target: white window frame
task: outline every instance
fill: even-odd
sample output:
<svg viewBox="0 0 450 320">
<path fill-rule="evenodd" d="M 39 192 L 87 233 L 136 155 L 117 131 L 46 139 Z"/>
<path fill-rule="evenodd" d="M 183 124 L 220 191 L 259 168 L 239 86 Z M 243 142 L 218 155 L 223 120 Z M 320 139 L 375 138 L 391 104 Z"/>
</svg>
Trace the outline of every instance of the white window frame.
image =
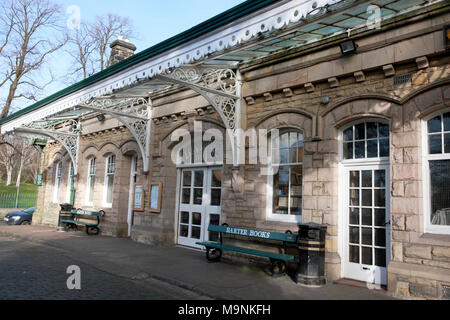
<svg viewBox="0 0 450 320">
<path fill-rule="evenodd" d="M 53 196 L 53 201 L 54 203 L 58 203 L 59 201 L 59 191 L 61 183 L 62 173 L 62 161 L 58 161 L 56 164 L 55 171 L 54 189 Z"/>
<path fill-rule="evenodd" d="M 429 233 L 450 235 L 450 226 L 436 225 L 431 224 L 431 184 L 429 172 L 429 161 L 436 160 L 450 160 L 450 153 L 433 154 L 429 154 L 428 137 L 428 127 L 427 122 L 438 115 L 442 115 L 445 113 L 450 112 L 450 107 L 434 112 L 422 119 L 422 164 L 423 186 L 423 205 L 424 233 Z M 444 149 L 444 144 L 442 144 L 442 148 Z M 445 131 L 443 127 L 441 131 Z"/>
<path fill-rule="evenodd" d="M 70 202 L 71 192 L 71 179 L 73 175 L 72 176 L 71 171 L 73 171 L 73 165 L 72 161 L 69 162 L 68 175 L 67 183 L 66 198 L 66 202 L 68 203 Z"/>
<path fill-rule="evenodd" d="M 383 118 L 371 117 L 366 117 L 351 122 L 340 128 L 339 127 L 338 140 L 338 227 L 338 252 L 341 257 L 347 257 L 346 238 L 348 235 L 344 232 L 346 221 L 346 212 L 344 212 L 345 200 L 347 185 L 345 177 L 345 171 L 349 168 L 353 168 L 359 170 L 365 167 L 372 167 L 376 166 L 380 168 L 386 166 L 389 168 L 391 151 L 390 146 L 392 142 L 391 129 L 392 129 L 389 120 Z M 344 159 L 344 131 L 353 126 L 366 122 L 380 122 L 389 126 L 389 156 L 385 157 L 380 157 L 349 159 Z M 390 257 L 391 240 L 389 235 L 388 237 L 386 247 L 386 256 Z M 389 184 L 386 189 L 387 196 L 390 200 L 390 189 L 391 177 L 388 177 Z M 390 209 L 390 201 L 386 202 L 386 210 L 389 211 L 389 220 L 391 216 Z M 344 265 L 341 266 L 341 276 L 343 277 L 345 273 Z M 365 146 L 365 155 L 367 155 L 367 143 Z M 390 258 L 388 258 L 386 263 L 389 263 Z M 387 170 L 390 176 L 390 169 Z"/>
<path fill-rule="evenodd" d="M 294 223 L 301 223 L 303 214 L 303 175 L 302 178 L 302 197 L 301 214 L 299 215 L 281 214 L 273 213 L 273 183 L 274 175 L 268 173 L 267 178 L 267 186 L 266 217 L 266 221 L 272 221 Z M 271 152 L 268 152 L 268 168 L 272 168 L 274 167 L 302 165 L 302 171 L 304 174 L 304 162 L 291 163 L 275 164 L 277 165 L 272 164 L 272 134 L 268 138 L 268 150 Z M 292 132 L 296 132 L 302 135 L 302 142 L 304 146 L 304 135 L 303 131 L 297 128 L 293 127 L 288 127 L 286 128 L 279 128 L 279 137 L 286 133 Z M 290 202 L 288 197 L 288 206 L 290 206 Z M 289 183 L 290 186 L 290 180 Z"/>
<path fill-rule="evenodd" d="M 353 164 L 358 165 L 362 163 L 382 163 L 387 161 L 389 164 L 390 156 L 390 147 L 389 150 L 389 155 L 385 157 L 372 157 L 370 158 L 366 157 L 362 158 L 344 159 L 344 145 L 345 141 L 344 140 L 344 131 L 351 127 L 355 126 L 362 123 L 371 122 L 377 122 L 385 124 L 389 126 L 389 130 L 391 130 L 389 121 L 382 118 L 375 118 L 372 117 L 368 118 L 363 118 L 356 121 L 350 123 L 339 130 L 339 134 L 338 141 L 339 145 L 338 152 L 339 163 L 346 165 L 350 165 Z M 365 153 L 367 156 L 367 142 L 365 145 Z M 391 137 L 389 132 L 389 147 L 391 143 Z M 360 141 L 367 141 L 367 136 L 365 139 Z M 379 141 L 379 137 L 376 139 Z M 378 145 L 379 148 L 379 142 Z M 355 150 L 352 151 L 355 152 Z"/>
<path fill-rule="evenodd" d="M 107 202 L 108 186 L 108 182 L 111 175 L 114 178 L 116 171 L 116 162 L 117 158 L 113 153 L 106 158 L 105 167 L 104 183 L 103 202 L 103 207 L 110 208 L 112 207 L 112 203 L 112 199 L 111 202 Z M 114 172 L 112 173 L 108 173 L 108 169 L 110 160 L 111 159 L 114 157 Z M 113 194 L 114 190 L 114 180 L 113 182 L 111 193 L 112 192 Z"/>
<path fill-rule="evenodd" d="M 93 201 L 94 200 L 90 201 L 91 183 L 91 177 L 94 176 L 94 186 L 95 186 L 96 166 L 96 156 L 95 158 L 94 156 L 89 158 L 87 172 L 87 182 L 86 184 L 87 188 L 86 197 L 85 201 L 86 205 L 92 207 L 93 205 Z M 91 170 L 92 162 L 94 162 L 94 172 L 95 173 L 91 174 Z M 91 190 L 95 193 L 95 189 Z M 92 196 L 92 199 L 94 199 L 94 194 Z"/>
</svg>

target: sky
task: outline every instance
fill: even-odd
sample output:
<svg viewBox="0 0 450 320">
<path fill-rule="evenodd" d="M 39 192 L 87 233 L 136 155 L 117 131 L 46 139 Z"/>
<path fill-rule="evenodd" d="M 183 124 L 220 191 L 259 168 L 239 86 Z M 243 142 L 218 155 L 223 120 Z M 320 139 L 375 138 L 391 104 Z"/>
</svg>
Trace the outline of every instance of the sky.
<svg viewBox="0 0 450 320">
<path fill-rule="evenodd" d="M 74 6 L 79 8 L 81 20 L 92 21 L 95 17 L 113 13 L 130 19 L 138 38 L 130 40 L 137 48 L 136 53 L 167 39 L 243 2 L 245 0 L 164 0 L 83 0 L 52 0 L 61 5 L 68 18 L 74 13 L 69 9 Z M 68 55 L 61 51 L 50 57 L 48 63 L 52 68 L 52 73 L 58 77 L 56 81 L 49 85 L 39 97 L 41 99 L 68 86 L 63 80 L 64 75 L 71 66 Z M 22 102 L 11 111 L 16 111 L 31 104 L 31 102 Z"/>
</svg>

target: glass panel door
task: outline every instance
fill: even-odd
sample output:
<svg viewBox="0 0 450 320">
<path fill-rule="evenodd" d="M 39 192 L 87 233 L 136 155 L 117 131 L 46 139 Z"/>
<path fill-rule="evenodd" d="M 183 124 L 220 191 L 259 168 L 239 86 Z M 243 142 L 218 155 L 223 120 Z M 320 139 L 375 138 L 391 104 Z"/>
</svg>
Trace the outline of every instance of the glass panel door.
<svg viewBox="0 0 450 320">
<path fill-rule="evenodd" d="M 217 241 L 219 235 L 207 232 L 208 224 L 220 224 L 221 194 L 222 168 L 196 168 L 194 169 L 183 169 L 181 173 L 180 204 L 180 209 L 178 217 L 178 243 L 187 246 L 202 248 L 202 246 L 197 245 L 196 242 L 207 241 Z"/>
<path fill-rule="evenodd" d="M 382 284 L 386 284 L 386 267 L 389 256 L 389 178 L 388 167 L 377 166 L 365 167 L 346 168 L 346 196 L 344 209 L 345 229 L 345 253 L 346 259 L 344 269 L 345 277 L 351 278 L 371 283 Z"/>
</svg>

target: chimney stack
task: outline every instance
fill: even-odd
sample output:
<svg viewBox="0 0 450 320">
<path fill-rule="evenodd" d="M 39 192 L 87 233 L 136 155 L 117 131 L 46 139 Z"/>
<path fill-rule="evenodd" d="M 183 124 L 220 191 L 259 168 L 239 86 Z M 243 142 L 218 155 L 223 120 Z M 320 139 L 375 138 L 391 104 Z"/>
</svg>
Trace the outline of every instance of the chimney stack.
<svg viewBox="0 0 450 320">
<path fill-rule="evenodd" d="M 111 52 L 108 62 L 108 67 L 113 65 L 123 60 L 124 60 L 133 55 L 136 49 L 135 45 L 134 45 L 127 39 L 123 40 L 123 36 L 119 36 L 117 40 L 110 44 Z"/>
</svg>

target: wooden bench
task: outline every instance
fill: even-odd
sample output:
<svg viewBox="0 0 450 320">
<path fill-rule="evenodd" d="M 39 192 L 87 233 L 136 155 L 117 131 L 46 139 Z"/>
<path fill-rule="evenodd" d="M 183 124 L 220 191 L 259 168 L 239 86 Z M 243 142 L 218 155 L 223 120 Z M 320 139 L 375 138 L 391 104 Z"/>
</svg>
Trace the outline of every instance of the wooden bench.
<svg viewBox="0 0 450 320">
<path fill-rule="evenodd" d="M 86 233 L 89 235 L 98 235 L 100 230 L 98 226 L 100 222 L 100 217 L 102 217 L 106 214 L 103 210 L 97 211 L 90 211 L 79 209 L 72 209 L 70 218 L 66 218 L 61 220 L 64 225 L 65 231 L 70 231 L 68 230 L 73 229 L 77 230 L 79 225 L 83 225 L 86 229 Z"/>
<path fill-rule="evenodd" d="M 286 263 L 295 259 L 294 255 L 287 254 L 287 243 L 297 243 L 297 235 L 292 234 L 289 230 L 283 233 L 261 230 L 243 228 L 230 226 L 223 224 L 222 226 L 214 225 L 208 225 L 208 231 L 219 233 L 219 242 L 197 242 L 198 245 L 206 246 L 206 257 L 208 261 L 219 261 L 222 255 L 222 251 L 231 251 L 249 255 L 265 257 L 270 259 L 272 275 L 283 274 L 286 270 Z M 227 245 L 223 244 L 223 236 L 224 234 L 241 236 L 249 239 L 268 240 L 275 243 L 279 240 L 278 247 L 285 253 L 277 253 L 242 247 Z"/>
</svg>

